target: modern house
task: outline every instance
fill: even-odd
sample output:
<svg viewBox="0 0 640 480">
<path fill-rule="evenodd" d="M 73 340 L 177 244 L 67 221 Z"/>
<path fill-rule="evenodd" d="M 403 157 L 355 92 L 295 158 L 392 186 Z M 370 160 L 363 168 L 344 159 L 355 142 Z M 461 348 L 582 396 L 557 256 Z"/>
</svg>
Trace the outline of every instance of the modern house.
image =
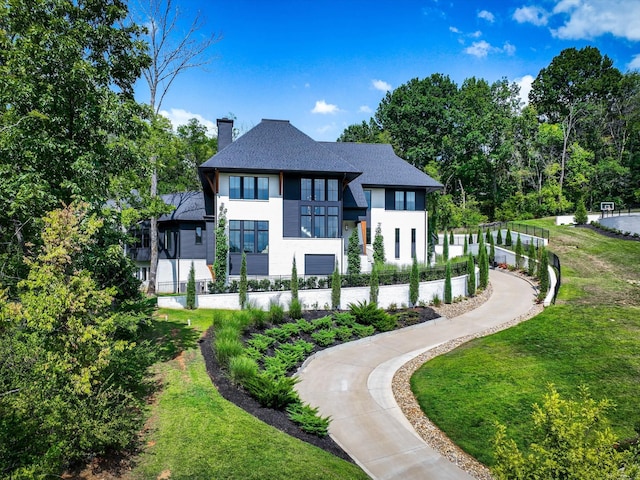
<svg viewBox="0 0 640 480">
<path fill-rule="evenodd" d="M 427 220 L 426 193 L 443 188 L 440 184 L 396 155 L 390 145 L 320 142 L 312 139 L 286 121 L 266 119 L 236 140 L 232 142 L 233 120 L 218 120 L 218 153 L 201 165 L 199 171 L 204 191 L 166 196 L 165 201 L 176 206 L 175 212 L 160 219 L 158 287 L 167 282 L 186 282 L 191 262 L 196 266 L 196 278 L 211 278 L 210 268 L 214 263 L 216 219 L 221 207 L 225 209 L 228 222 L 229 256 L 229 275 L 239 275 L 242 252 L 246 254 L 248 276 L 289 276 L 294 256 L 300 275 L 330 276 L 336 264 L 342 272 L 346 272 L 346 245 L 353 230 L 357 231 L 362 253 L 362 271 L 370 269 L 373 236 L 377 225 L 381 226 L 387 262 L 410 264 L 414 255 L 421 263 L 427 259 Z"/>
</svg>

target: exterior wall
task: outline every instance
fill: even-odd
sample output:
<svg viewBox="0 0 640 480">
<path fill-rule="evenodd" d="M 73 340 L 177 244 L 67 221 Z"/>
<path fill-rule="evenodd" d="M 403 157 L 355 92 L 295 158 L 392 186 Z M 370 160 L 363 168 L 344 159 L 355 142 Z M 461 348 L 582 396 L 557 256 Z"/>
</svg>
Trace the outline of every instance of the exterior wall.
<svg viewBox="0 0 640 480">
<path fill-rule="evenodd" d="M 185 291 L 191 264 L 193 261 L 195 272 L 195 279 L 201 283 L 206 292 L 207 283 L 212 280 L 212 275 L 206 263 L 206 259 L 180 259 L 179 261 L 175 259 L 159 259 L 156 279 L 157 287 L 156 289 L 158 293 L 169 293 L 177 291 L 180 285 L 180 291 Z"/>
</svg>

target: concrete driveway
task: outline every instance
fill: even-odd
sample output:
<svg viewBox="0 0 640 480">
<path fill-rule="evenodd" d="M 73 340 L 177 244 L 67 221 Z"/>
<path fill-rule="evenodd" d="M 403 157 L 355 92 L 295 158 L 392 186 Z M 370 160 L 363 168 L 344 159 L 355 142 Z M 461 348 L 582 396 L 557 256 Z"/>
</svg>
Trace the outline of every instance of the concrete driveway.
<svg viewBox="0 0 640 480">
<path fill-rule="evenodd" d="M 395 372 L 409 360 L 442 343 L 505 323 L 528 312 L 533 305 L 536 292 L 530 283 L 518 277 L 499 271 L 490 271 L 493 293 L 489 300 L 477 309 L 452 319 L 441 318 L 437 320 L 345 344 L 319 352 L 308 360 L 298 373 L 300 380 L 296 388 L 303 400 L 318 408 L 322 416 L 332 416 L 329 434 L 373 479 L 430 480 L 471 479 L 472 477 L 431 448 L 421 439 L 401 412 L 392 394 L 392 379 Z"/>
</svg>

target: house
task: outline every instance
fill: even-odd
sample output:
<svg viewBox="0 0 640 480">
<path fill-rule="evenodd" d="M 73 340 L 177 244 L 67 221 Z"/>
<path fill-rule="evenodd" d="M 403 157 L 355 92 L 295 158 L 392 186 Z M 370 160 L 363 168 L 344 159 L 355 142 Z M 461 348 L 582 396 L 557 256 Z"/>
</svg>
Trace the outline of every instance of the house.
<svg viewBox="0 0 640 480">
<path fill-rule="evenodd" d="M 164 200 L 177 206 L 172 214 L 163 216 L 159 223 L 161 252 L 158 268 L 158 284 L 186 281 L 191 261 L 196 265 L 196 277 L 212 278 L 209 272 L 215 258 L 215 222 L 221 205 L 227 212 L 229 246 L 229 275 L 239 275 L 242 253 L 246 255 L 248 276 L 290 276 L 294 256 L 300 275 L 326 276 L 331 274 L 337 264 L 341 272 L 346 272 L 348 238 L 355 228 L 361 245 L 363 271 L 369 270 L 373 252 L 372 243 L 376 227 L 381 226 L 387 262 L 410 265 L 414 256 L 422 263 L 427 259 L 427 222 L 426 193 L 442 189 L 442 185 L 397 156 L 390 145 L 322 142 L 315 141 L 285 120 L 264 120 L 237 140 L 232 142 L 233 120 L 221 119 L 218 123 L 218 153 L 201 165 L 199 171 L 204 191 L 178 194 Z"/>
</svg>

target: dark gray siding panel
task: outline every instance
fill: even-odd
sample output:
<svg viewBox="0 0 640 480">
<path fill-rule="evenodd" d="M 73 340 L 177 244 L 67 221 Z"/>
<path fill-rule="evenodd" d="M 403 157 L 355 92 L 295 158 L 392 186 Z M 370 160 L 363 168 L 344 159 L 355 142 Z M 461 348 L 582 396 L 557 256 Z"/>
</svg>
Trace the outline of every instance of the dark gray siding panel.
<svg viewBox="0 0 640 480">
<path fill-rule="evenodd" d="M 283 237 L 300 237 L 300 232 L 299 216 L 300 208 L 300 202 L 297 200 L 283 200 Z"/>
<path fill-rule="evenodd" d="M 213 265 L 215 258 L 215 222 L 212 220 L 206 222 L 204 234 L 204 240 L 206 251 L 206 260 L 208 265 Z"/>
<path fill-rule="evenodd" d="M 284 179 L 284 192 L 283 198 L 286 200 L 300 200 L 300 180 L 298 177 L 294 177 L 286 176 Z"/>
<path fill-rule="evenodd" d="M 269 272 L 268 263 L 269 263 L 268 254 L 246 254 L 247 266 L 247 276 L 268 276 Z M 241 264 L 242 260 L 242 253 L 232 253 L 229 255 L 230 259 L 230 275 L 240 275 Z"/>
<path fill-rule="evenodd" d="M 200 223 L 184 224 L 180 224 L 180 258 L 193 259 L 206 259 L 206 242 L 205 238 L 207 233 L 205 229 L 205 222 Z M 195 243 L 195 236 L 196 227 L 202 227 L 202 241 L 199 245 Z"/>
<path fill-rule="evenodd" d="M 395 210 L 395 190 L 389 189 L 385 189 L 385 210 Z"/>
<path fill-rule="evenodd" d="M 305 268 L 304 275 L 331 275 L 335 267 L 335 255 L 331 254 L 305 254 Z"/>
<path fill-rule="evenodd" d="M 420 211 L 424 211 L 426 206 L 426 193 L 424 189 L 421 189 L 416 191 L 416 210 Z"/>
</svg>

